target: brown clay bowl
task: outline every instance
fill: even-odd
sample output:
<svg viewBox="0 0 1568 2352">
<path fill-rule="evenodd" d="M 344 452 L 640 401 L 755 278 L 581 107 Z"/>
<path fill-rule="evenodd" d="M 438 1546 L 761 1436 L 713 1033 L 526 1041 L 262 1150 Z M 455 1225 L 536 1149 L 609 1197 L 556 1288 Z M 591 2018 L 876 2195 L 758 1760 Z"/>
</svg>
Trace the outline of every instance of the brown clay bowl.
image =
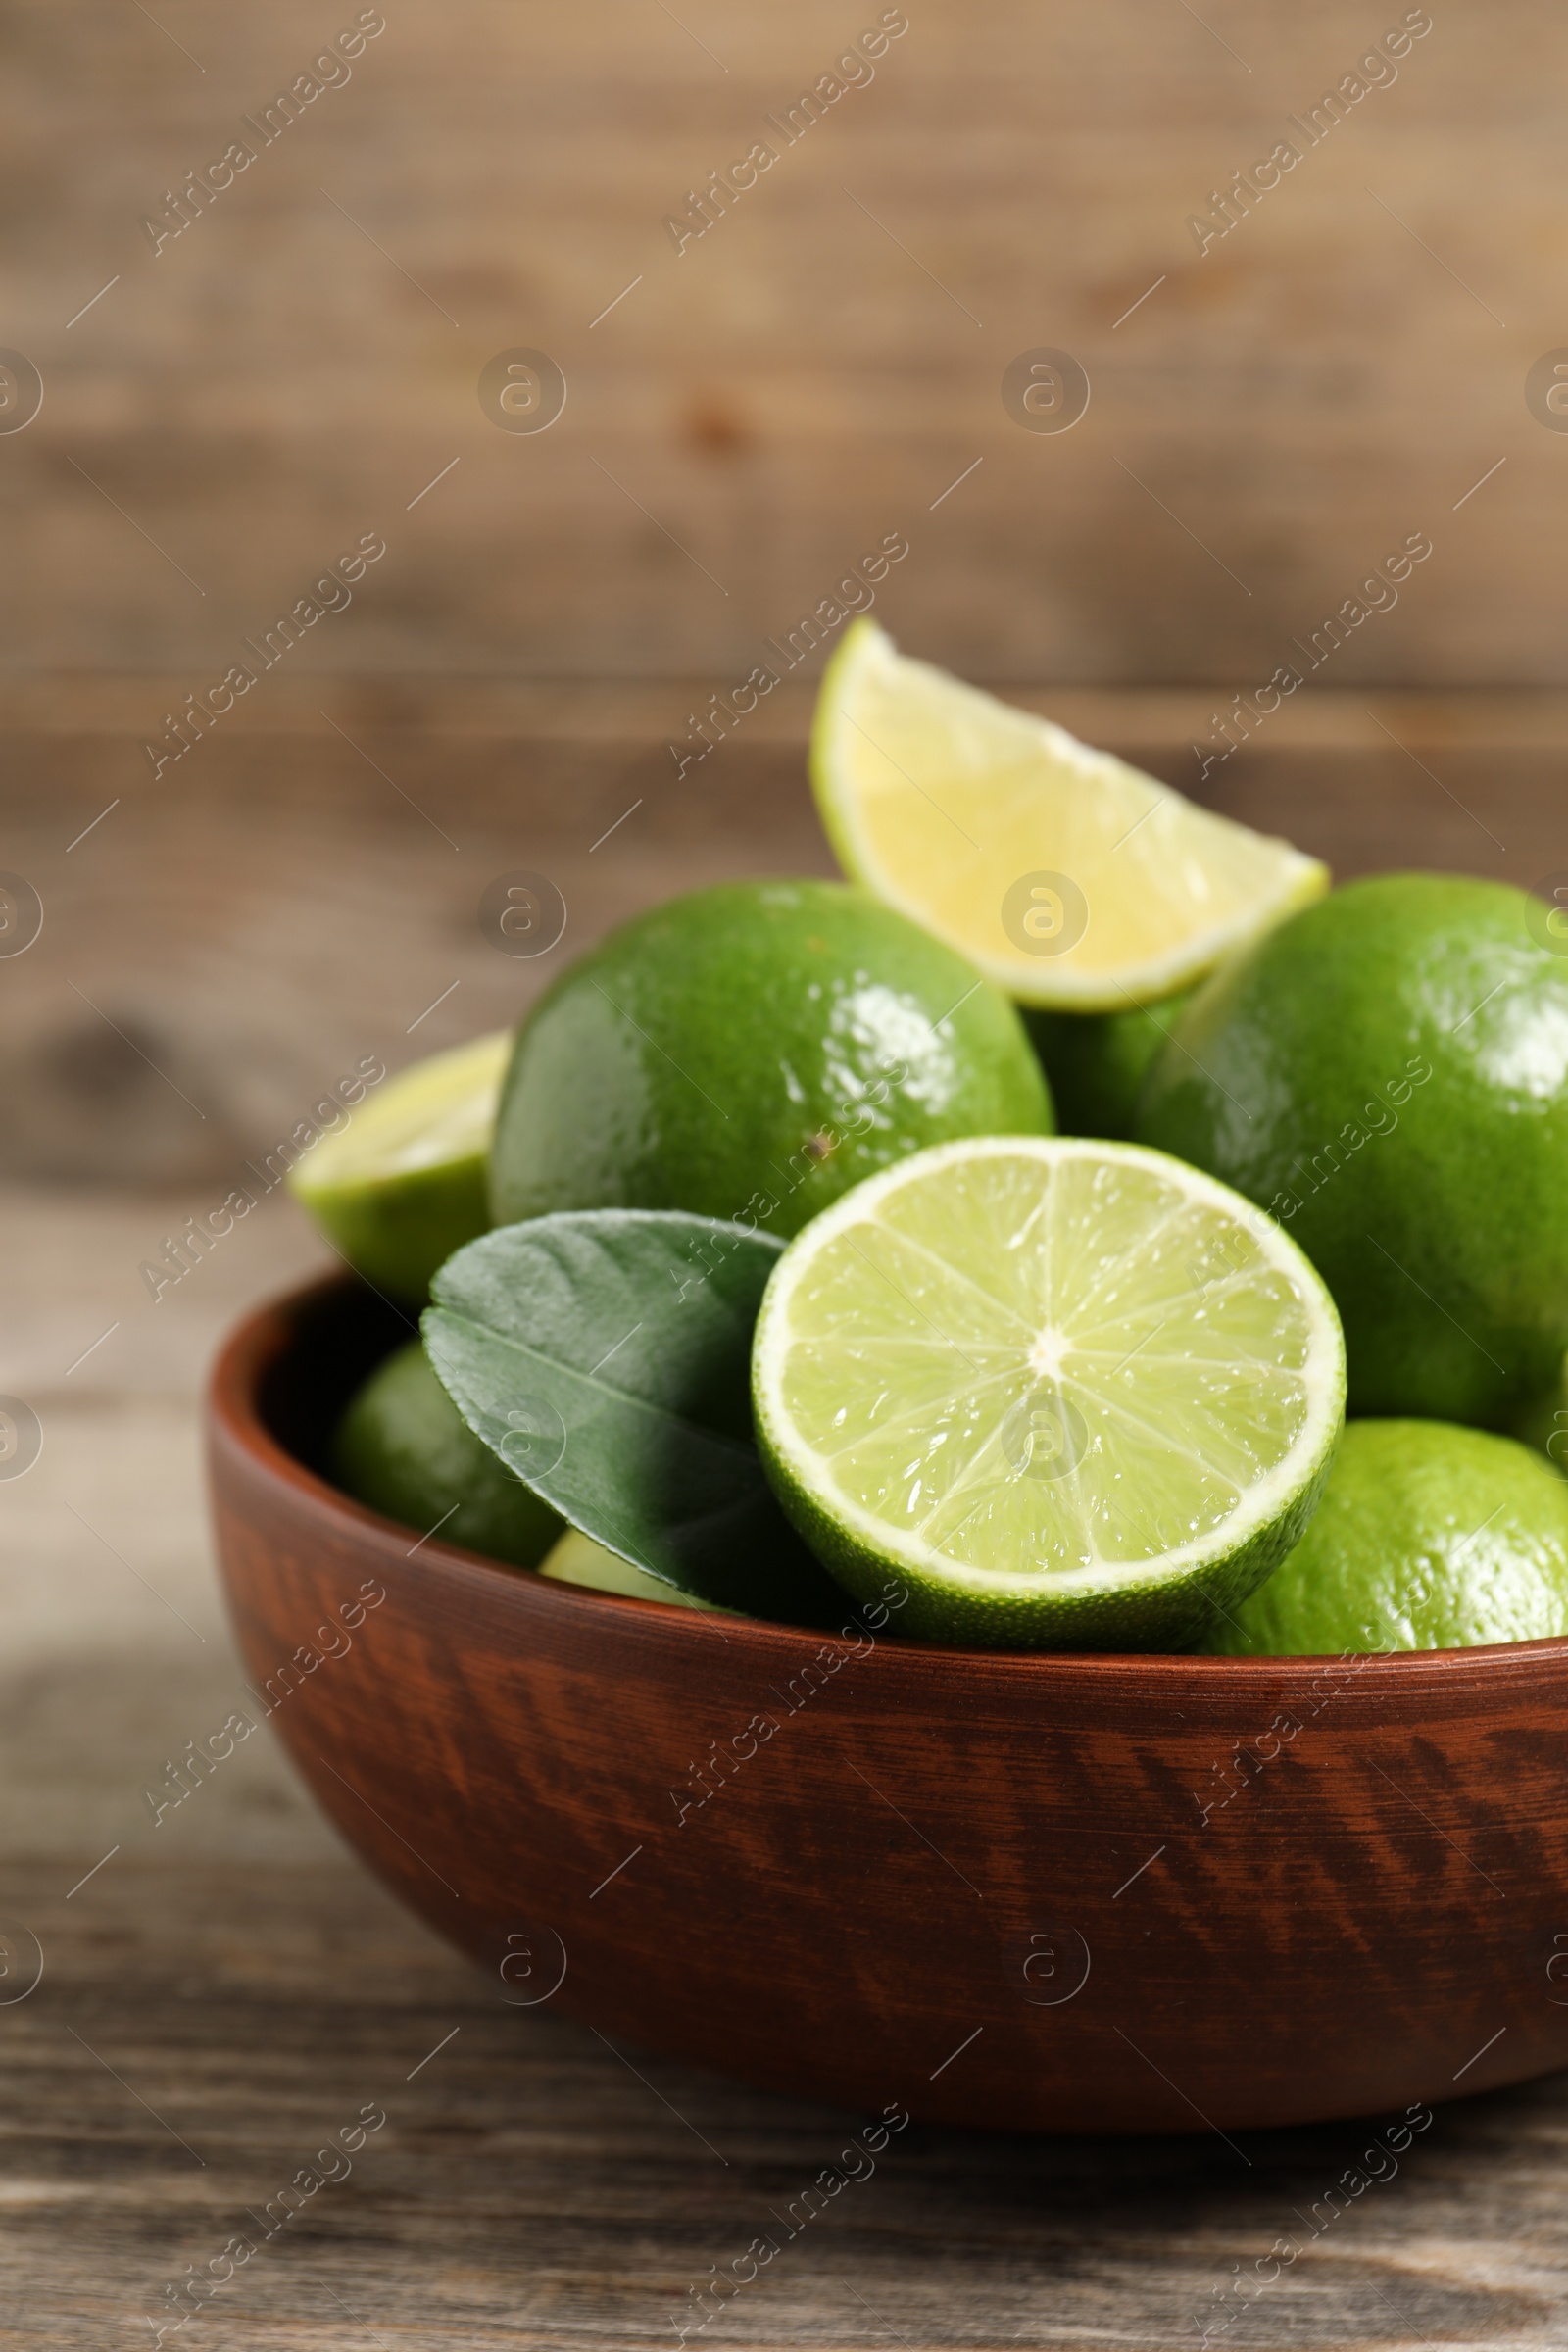
<svg viewBox="0 0 1568 2352">
<path fill-rule="evenodd" d="M 553 2004 L 614 2034 L 769 2086 L 967 2126 L 1078 2132 L 1237 2131 L 1437 2102 L 1568 2064 L 1568 1803 L 1563 1771 L 1568 1642 L 1341 1660 L 990 1654 L 912 1645 L 888 1633 L 841 1640 L 566 1588 L 413 1536 L 348 1500 L 314 1466 L 338 1407 L 404 1328 L 354 1283 L 334 1279 L 261 1309 L 236 1331 L 215 1370 L 210 1406 L 211 1470 L 220 1559 L 245 1659 L 293 1759 L 337 1828 L 412 1908 L 493 1974 L 500 1998 Z"/>
</svg>

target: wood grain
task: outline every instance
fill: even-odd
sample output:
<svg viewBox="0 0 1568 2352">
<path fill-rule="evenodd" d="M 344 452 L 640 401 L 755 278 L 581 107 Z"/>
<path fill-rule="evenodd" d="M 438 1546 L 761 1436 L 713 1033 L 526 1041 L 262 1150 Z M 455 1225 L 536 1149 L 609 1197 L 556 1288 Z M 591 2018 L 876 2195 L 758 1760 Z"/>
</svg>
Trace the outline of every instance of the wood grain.
<svg viewBox="0 0 1568 2352">
<path fill-rule="evenodd" d="M 1400 20 L 1339 1 L 1294 15 L 1219 0 L 1209 9 L 911 6 L 908 30 L 704 238 L 677 254 L 663 222 L 878 17 L 813 0 L 771 14 L 712 0 L 685 12 L 615 0 L 600 11 L 394 9 L 352 70 L 157 254 L 141 222 L 306 67 L 339 21 L 288 0 L 253 20 L 175 0 L 154 15 L 89 0 L 69 18 L 18 8 L 7 19 L 17 116 L 3 185 L 13 275 L 6 333 L 43 371 L 43 413 L 4 446 L 13 557 L 0 595 L 10 662 L 53 671 L 164 669 L 196 687 L 301 596 L 358 532 L 382 531 L 389 554 L 289 661 L 347 671 L 736 677 L 888 530 L 911 543 L 878 606 L 914 648 L 985 677 L 1256 684 L 1410 530 L 1432 534 L 1436 557 L 1337 660 L 1353 680 L 1563 682 L 1554 524 L 1566 444 L 1526 411 L 1526 370 L 1559 343 L 1563 244 L 1550 102 L 1568 36 L 1546 0 L 1450 12 L 1231 235 L 1200 256 L 1186 222 Z M 1089 414 L 1067 434 L 1023 432 L 1003 408 L 1000 379 L 1014 355 L 1048 345 L 1075 353 L 1094 384 Z M 524 345 L 553 353 L 570 387 L 561 421 L 540 435 L 502 433 L 479 409 L 477 378 L 494 354 Z"/>
<path fill-rule="evenodd" d="M 51 1971 L 28 2002 L 3 2013 L 7 2063 L 0 2125 L 8 2227 L 0 2250 L 5 2352 L 95 2352 L 146 2340 L 165 2288 L 242 2234 L 261 2242 L 265 2206 L 368 2100 L 388 2123 L 171 2343 L 287 2352 L 481 2352 L 670 2343 L 697 2288 L 766 2233 L 868 2119 L 856 2109 L 747 2091 L 544 2013 L 511 2010 L 348 1861 L 292 1868 L 213 1861 L 198 1869 L 114 1868 L 66 1907 L 57 1865 L 8 1873 L 8 1900 L 43 1938 Z M 1239 2267 L 1251 2275 L 1277 2239 L 1306 2240 L 1312 2210 L 1370 2142 L 1365 2127 L 1246 2135 L 1237 2154 L 1212 2137 L 1088 2143 L 910 2129 L 890 2142 L 874 2175 L 844 2193 L 692 2342 L 749 2348 L 1123 2347 L 1148 2352 L 1199 2338 Z M 1216 2342 L 1287 2352 L 1362 2352 L 1422 2344 L 1541 2352 L 1561 2343 L 1564 2289 L 1556 2185 L 1566 2105 L 1562 2079 L 1447 2107 L 1401 2158 L 1398 2173 L 1355 2200 Z"/>
</svg>

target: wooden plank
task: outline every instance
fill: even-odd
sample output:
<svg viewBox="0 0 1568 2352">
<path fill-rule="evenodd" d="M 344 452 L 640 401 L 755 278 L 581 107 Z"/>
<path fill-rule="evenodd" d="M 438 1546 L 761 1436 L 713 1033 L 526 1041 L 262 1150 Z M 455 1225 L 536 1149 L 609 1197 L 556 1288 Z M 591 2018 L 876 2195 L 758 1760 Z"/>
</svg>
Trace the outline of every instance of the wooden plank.
<svg viewBox="0 0 1568 2352">
<path fill-rule="evenodd" d="M 1338 658 L 1355 680 L 1564 682 L 1554 524 L 1563 442 L 1525 407 L 1526 370 L 1558 344 L 1560 233 L 1541 97 L 1564 63 L 1564 26 L 1544 0 L 1442 19 L 1227 236 L 1200 255 L 1186 222 L 1363 58 L 1383 24 L 1343 0 L 1292 17 L 1217 0 L 1211 11 L 992 9 L 932 0 L 876 63 L 699 241 L 678 254 L 663 221 L 841 55 L 858 21 L 821 0 L 768 15 L 708 0 L 691 22 L 619 0 L 611 17 L 475 5 L 461 18 L 396 11 L 351 68 L 251 165 L 157 253 L 142 223 L 322 47 L 323 22 L 293 0 L 249 23 L 171 0 L 167 24 L 90 0 L 69 22 L 35 11 L 16 36 L 14 329 L 48 387 L 38 421 L 6 443 L 13 553 L 0 600 L 12 662 L 201 673 L 291 605 L 362 530 L 381 531 L 389 551 L 318 635 L 342 668 L 738 676 L 888 531 L 910 541 L 878 605 L 915 643 L 984 677 L 1256 682 L 1409 531 L 1431 533 L 1435 558 Z M 479 408 L 477 380 L 494 354 L 525 345 L 553 353 L 570 385 L 565 413 L 545 434 L 503 433 Z M 1021 431 L 999 389 L 1014 356 L 1045 345 L 1073 352 L 1095 387 L 1087 416 L 1064 435 Z"/>
<path fill-rule="evenodd" d="M 33 1996 L 5 2011 L 0 2160 L 8 2217 L 0 2343 L 23 2352 L 152 2340 L 145 2319 L 170 2314 L 164 2290 L 240 2238 L 256 2249 L 174 2342 L 349 2352 L 379 2343 L 449 2352 L 493 2345 L 659 2344 L 693 2319 L 692 2291 L 766 2236 L 781 2252 L 702 2332 L 710 2345 L 1147 2346 L 1200 2339 L 1244 2275 L 1257 2299 L 1210 2342 L 1289 2348 L 1560 2343 L 1565 2278 L 1554 2187 L 1568 2093 L 1562 2080 L 1449 2107 L 1347 2211 L 1326 2194 L 1391 2120 L 1248 2137 L 1238 2153 L 1212 2139 L 1077 2143 L 910 2130 L 821 2219 L 788 2238 L 789 2209 L 863 2120 L 702 2077 L 542 2013 L 517 2010 L 411 1923 L 352 1865 L 129 1867 L 116 1861 L 65 1907 L 69 1874 L 42 1864 L 8 1874 L 8 1903 L 43 1944 L 47 1972 Z M 285 2225 L 278 2196 L 304 2167 L 336 2175 Z M 319 2153 L 368 2106 L 388 2120 L 347 2158 Z M 1301 2250 L 1271 2277 L 1270 2246 Z"/>
<path fill-rule="evenodd" d="M 688 712 L 710 704 L 715 684 L 698 676 L 665 679 L 344 674 L 316 668 L 276 671 L 196 749 L 185 777 L 172 761 L 157 781 L 170 792 L 199 773 L 204 795 L 231 789 L 239 771 L 230 760 L 209 775 L 208 750 L 234 737 L 309 736 L 326 750 L 333 720 L 352 737 L 365 726 L 381 734 L 512 738 L 520 744 L 566 743 L 594 753 L 613 744 L 656 745 L 683 736 Z M 1289 696 L 1255 732 L 1255 750 L 1378 751 L 1381 725 L 1416 748 L 1468 745 L 1483 751 L 1561 750 L 1568 742 L 1568 693 L 1550 689 L 1337 688 L 1316 682 Z M 121 785 L 152 781 L 141 739 L 159 734 L 165 712 L 179 710 L 189 679 L 177 673 L 90 672 L 0 675 L 0 731 L 24 760 L 34 745 L 119 738 Z M 1051 685 L 1015 678 L 994 682 L 997 695 L 1054 719 L 1084 740 L 1176 759 L 1235 703 L 1212 687 Z M 818 688 L 819 660 L 812 660 L 762 698 L 736 740 L 787 745 L 803 754 Z M 16 761 L 0 777 L 0 800 L 28 797 Z M 923 657 L 929 649 L 911 642 L 904 650 Z"/>
</svg>

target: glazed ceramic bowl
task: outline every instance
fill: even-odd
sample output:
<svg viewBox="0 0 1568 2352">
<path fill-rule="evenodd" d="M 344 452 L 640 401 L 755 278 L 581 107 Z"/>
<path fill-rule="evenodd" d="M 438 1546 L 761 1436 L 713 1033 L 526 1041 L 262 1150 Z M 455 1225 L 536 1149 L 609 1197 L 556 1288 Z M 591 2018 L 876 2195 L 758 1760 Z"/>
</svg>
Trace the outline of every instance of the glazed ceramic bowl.
<svg viewBox="0 0 1568 2352">
<path fill-rule="evenodd" d="M 319 1449 L 351 1389 L 407 1330 L 357 1284 L 335 1279 L 262 1308 L 232 1335 L 211 1383 L 211 1472 L 221 1566 L 250 1676 L 298 1767 L 339 1831 L 410 1906 L 492 1974 L 502 1999 L 553 2005 L 618 2037 L 787 2091 L 975 2127 L 1081 2132 L 1233 2131 L 1437 2102 L 1568 2064 L 1568 1642 L 1338 1660 L 988 1654 L 902 1642 L 896 1626 L 837 1638 L 592 1592 L 515 1572 L 377 1518 L 325 1482 Z"/>
</svg>

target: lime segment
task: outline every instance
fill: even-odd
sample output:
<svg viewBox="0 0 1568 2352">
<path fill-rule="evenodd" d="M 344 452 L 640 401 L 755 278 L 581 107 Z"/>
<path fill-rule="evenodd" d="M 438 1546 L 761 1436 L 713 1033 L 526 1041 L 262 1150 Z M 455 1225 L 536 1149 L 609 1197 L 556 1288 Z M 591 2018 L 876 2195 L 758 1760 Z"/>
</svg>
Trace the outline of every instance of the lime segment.
<svg viewBox="0 0 1568 2352">
<path fill-rule="evenodd" d="M 1227 953 L 1328 888 L 1327 868 L 1288 845 L 1207 811 L 1112 756 L 1084 746 L 1054 724 L 1004 704 L 926 663 L 905 658 L 869 617 L 853 623 L 824 673 L 811 741 L 811 778 L 825 827 L 847 873 L 963 952 L 990 979 L 1024 1004 L 1079 1011 L 1119 1011 L 1159 1001 L 1200 978 Z"/>
<path fill-rule="evenodd" d="M 290 1174 L 290 1187 L 332 1244 L 368 1281 L 396 1298 L 422 1303 L 432 1275 L 452 1252 L 489 1228 L 488 1158 L 502 1078 L 512 1050 L 512 1033 L 501 1031 L 427 1058 L 398 1074 L 356 1109 L 346 1130 L 323 1139 Z"/>
<path fill-rule="evenodd" d="M 900 1575 L 910 1592 L 902 1631 L 990 1646 L 1184 1646 L 1284 1558 L 1310 1517 L 1344 1419 L 1344 1348 L 1338 1318 L 1319 1277 L 1279 1226 L 1237 1195 L 1186 1165 L 1139 1147 L 1061 1138 L 987 1138 L 939 1146 L 862 1184 L 797 1237 L 771 1276 L 755 1336 L 754 1396 L 762 1452 L 785 1509 L 841 1582 L 862 1596 Z"/>
</svg>

